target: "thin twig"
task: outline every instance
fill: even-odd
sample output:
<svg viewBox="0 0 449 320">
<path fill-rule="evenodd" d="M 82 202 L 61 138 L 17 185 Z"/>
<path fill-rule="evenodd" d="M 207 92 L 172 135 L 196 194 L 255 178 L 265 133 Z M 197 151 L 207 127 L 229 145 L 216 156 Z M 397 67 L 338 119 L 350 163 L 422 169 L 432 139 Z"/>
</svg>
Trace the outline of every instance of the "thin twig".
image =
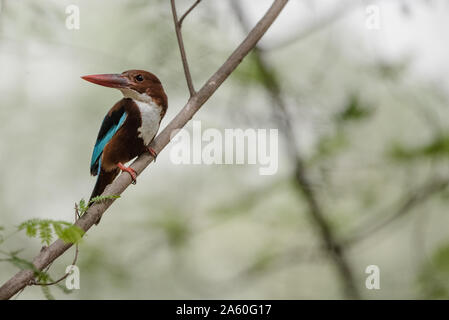
<svg viewBox="0 0 449 320">
<path fill-rule="evenodd" d="M 189 88 L 190 97 L 192 97 L 196 92 L 193 83 L 188 63 L 185 51 L 183 39 L 182 37 L 181 26 L 180 22 L 178 21 L 175 3 L 175 0 L 171 0 L 171 5 L 173 17 L 178 44 L 180 50 L 181 58 L 184 70 L 185 77 L 187 82 L 188 90 Z"/>
<path fill-rule="evenodd" d="M 243 41 L 223 64 L 209 79 L 197 93 L 192 97 L 188 101 L 184 107 L 158 136 L 152 141 L 151 146 L 158 154 L 166 147 L 170 140 L 179 129 L 183 128 L 201 107 L 215 92 L 253 48 L 275 20 L 289 0 L 274 0 L 272 5 L 261 19 Z M 66 243 L 59 239 L 54 242 L 45 250 L 39 253 L 33 260 L 34 267 L 38 270 L 42 270 L 61 255 L 73 245 L 70 243 Z M 34 278 L 34 270 L 29 269 L 20 271 L 0 287 L 0 299 L 8 299 L 27 285 L 30 280 Z M 101 216 L 111 205 L 116 199 L 110 199 L 92 205 L 77 221 L 75 225 L 79 227 L 86 232 L 95 224 Z M 132 182 L 130 175 L 126 175 L 122 174 L 110 185 L 106 189 L 102 196 L 120 195 Z M 145 153 L 137 158 L 130 167 L 140 174 L 154 159 L 149 153 Z"/>
<path fill-rule="evenodd" d="M 179 26 L 181 29 L 183 21 L 192 10 L 203 0 L 196 0 L 196 1 L 182 16 L 179 20 Z"/>
</svg>

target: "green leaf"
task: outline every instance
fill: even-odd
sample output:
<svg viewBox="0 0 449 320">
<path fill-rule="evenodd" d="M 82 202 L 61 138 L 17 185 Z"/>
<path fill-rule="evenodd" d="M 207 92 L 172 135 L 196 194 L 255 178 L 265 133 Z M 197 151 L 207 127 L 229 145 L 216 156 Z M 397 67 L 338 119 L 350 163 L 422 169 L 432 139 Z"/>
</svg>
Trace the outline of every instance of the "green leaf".
<svg viewBox="0 0 449 320">
<path fill-rule="evenodd" d="M 26 235 L 30 237 L 36 237 L 37 233 L 37 228 L 38 222 L 37 224 L 37 219 L 33 219 L 26 221 L 21 224 L 18 226 L 18 230 L 22 230 L 25 229 L 26 231 Z"/>
<path fill-rule="evenodd" d="M 51 230 L 49 221 L 45 220 L 42 220 L 39 224 L 39 234 L 41 241 L 47 245 L 49 245 L 50 244 L 53 237 L 52 234 L 52 230 Z"/>
<path fill-rule="evenodd" d="M 51 281 L 52 281 L 52 280 L 48 274 L 44 272 L 40 272 L 37 277 L 37 282 L 43 283 L 47 283 Z"/>
<path fill-rule="evenodd" d="M 55 222 L 52 224 L 56 234 L 59 238 L 61 238 L 63 234 L 63 228 L 61 224 L 56 222 Z"/>
<path fill-rule="evenodd" d="M 111 195 L 107 196 L 97 196 L 91 199 L 88 203 L 83 199 L 80 200 L 77 206 L 78 206 L 78 212 L 80 216 L 84 215 L 84 214 L 88 209 L 91 204 L 104 201 L 107 200 L 111 200 L 115 199 L 120 198 L 120 195 Z"/>
<path fill-rule="evenodd" d="M 66 228 L 64 228 L 58 237 L 66 243 L 78 243 L 82 238 L 84 234 L 83 230 L 77 226 L 73 225 L 72 225 Z"/>
<path fill-rule="evenodd" d="M 111 200 L 115 199 L 120 198 L 120 195 L 110 195 L 106 196 L 97 196 L 93 198 L 89 201 L 89 205 L 93 203 L 101 202 L 107 200 Z"/>
<path fill-rule="evenodd" d="M 78 206 L 81 216 L 86 210 L 87 212 L 87 207 L 86 203 L 84 199 L 81 199 Z"/>
<path fill-rule="evenodd" d="M 43 244 L 49 245 L 51 242 L 55 234 L 62 240 L 67 243 L 75 243 L 79 241 L 82 237 L 84 235 L 84 231 L 71 223 L 64 221 L 45 219 L 31 219 L 20 224 L 18 228 L 20 230 L 26 230 L 26 234 L 30 237 L 34 237 L 38 234 L 40 239 Z"/>
</svg>

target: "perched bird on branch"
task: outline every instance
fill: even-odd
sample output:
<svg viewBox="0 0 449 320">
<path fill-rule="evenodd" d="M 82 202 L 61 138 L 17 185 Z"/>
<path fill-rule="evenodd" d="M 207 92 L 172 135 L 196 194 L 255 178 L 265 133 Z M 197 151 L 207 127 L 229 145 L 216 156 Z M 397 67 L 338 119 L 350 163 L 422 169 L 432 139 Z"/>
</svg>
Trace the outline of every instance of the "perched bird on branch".
<svg viewBox="0 0 449 320">
<path fill-rule="evenodd" d="M 135 185 L 137 175 L 133 169 L 124 164 L 145 152 L 149 152 L 155 159 L 157 154 L 149 145 L 155 136 L 167 109 L 167 98 L 160 81 L 154 74 L 141 70 L 130 70 L 119 74 L 104 74 L 83 76 L 82 79 L 100 85 L 120 90 L 125 96 L 113 106 L 106 115 L 100 128 L 93 152 L 90 167 L 91 174 L 98 177 L 90 199 L 102 194 L 107 185 L 111 183 L 122 170 L 130 174 Z"/>
</svg>

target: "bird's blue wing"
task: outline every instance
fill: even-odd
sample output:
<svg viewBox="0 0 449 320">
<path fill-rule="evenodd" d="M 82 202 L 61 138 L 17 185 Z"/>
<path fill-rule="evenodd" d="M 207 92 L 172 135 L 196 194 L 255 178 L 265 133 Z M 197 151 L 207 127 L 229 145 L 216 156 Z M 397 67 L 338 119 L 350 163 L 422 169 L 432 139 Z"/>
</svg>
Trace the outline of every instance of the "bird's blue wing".
<svg viewBox="0 0 449 320">
<path fill-rule="evenodd" d="M 90 167 L 91 174 L 95 176 L 100 172 L 101 166 L 101 156 L 106 145 L 120 128 L 126 119 L 127 115 L 123 106 L 114 106 L 109 113 L 105 116 L 96 141 L 92 155 Z"/>
</svg>

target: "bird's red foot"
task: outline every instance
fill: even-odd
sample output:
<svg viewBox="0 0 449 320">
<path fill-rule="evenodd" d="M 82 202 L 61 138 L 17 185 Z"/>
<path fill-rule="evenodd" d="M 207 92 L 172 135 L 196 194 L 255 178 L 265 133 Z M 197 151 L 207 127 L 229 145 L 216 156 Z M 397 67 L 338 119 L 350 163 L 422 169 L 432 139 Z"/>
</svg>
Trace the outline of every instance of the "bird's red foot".
<svg viewBox="0 0 449 320">
<path fill-rule="evenodd" d="M 147 149 L 149 152 L 152 157 L 153 155 L 154 161 L 156 161 L 157 155 L 158 155 L 155 150 L 151 147 L 148 147 Z"/>
<path fill-rule="evenodd" d="M 129 173 L 132 179 L 132 184 L 134 184 L 135 186 L 136 182 L 137 174 L 135 170 L 129 167 L 124 166 L 123 164 L 119 162 L 117 165 L 117 166 L 121 171 L 125 171 L 125 172 Z"/>
</svg>

